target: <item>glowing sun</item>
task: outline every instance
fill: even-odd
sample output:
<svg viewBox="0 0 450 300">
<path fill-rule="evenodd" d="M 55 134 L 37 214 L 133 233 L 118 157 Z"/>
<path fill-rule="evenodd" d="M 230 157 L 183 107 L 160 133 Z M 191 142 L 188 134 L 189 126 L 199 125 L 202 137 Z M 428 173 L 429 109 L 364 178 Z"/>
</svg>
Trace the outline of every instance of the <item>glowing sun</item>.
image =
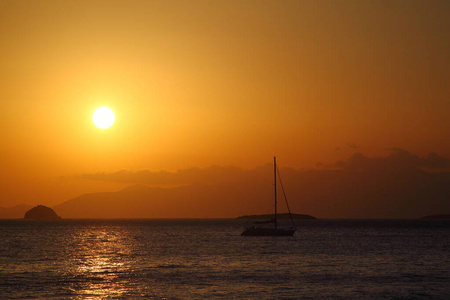
<svg viewBox="0 0 450 300">
<path fill-rule="evenodd" d="M 107 107 L 101 107 L 99 108 L 98 108 L 94 111 L 92 119 L 93 119 L 93 123 L 99 128 L 104 129 L 111 127 L 114 124 L 115 120 L 115 115 L 112 109 L 111 109 Z"/>
</svg>

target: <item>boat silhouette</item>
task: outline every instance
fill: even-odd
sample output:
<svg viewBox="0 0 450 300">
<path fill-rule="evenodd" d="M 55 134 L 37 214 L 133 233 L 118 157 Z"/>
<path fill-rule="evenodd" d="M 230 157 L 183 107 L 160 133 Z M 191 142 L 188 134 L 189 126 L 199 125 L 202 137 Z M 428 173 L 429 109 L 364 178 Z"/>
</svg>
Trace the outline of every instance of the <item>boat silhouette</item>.
<svg viewBox="0 0 450 300">
<path fill-rule="evenodd" d="M 269 220 L 260 222 L 256 222 L 251 226 L 245 229 L 241 234 L 243 236 L 293 236 L 296 230 L 295 229 L 294 224 L 284 189 L 280 176 L 278 175 L 283 193 L 288 210 L 291 222 L 291 228 L 280 228 L 278 223 L 277 214 L 277 172 L 279 174 L 276 161 L 276 157 L 274 157 L 274 217 Z M 268 226 L 262 226 L 262 224 L 271 224 Z"/>
</svg>

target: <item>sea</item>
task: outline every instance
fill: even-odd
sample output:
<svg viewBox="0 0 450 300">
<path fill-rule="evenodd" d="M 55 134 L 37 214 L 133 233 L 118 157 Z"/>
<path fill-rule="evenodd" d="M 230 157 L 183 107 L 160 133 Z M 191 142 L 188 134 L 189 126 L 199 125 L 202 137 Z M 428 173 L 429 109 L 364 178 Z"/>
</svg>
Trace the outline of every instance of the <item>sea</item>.
<svg viewBox="0 0 450 300">
<path fill-rule="evenodd" d="M 302 220 L 296 221 L 297 231 L 293 237 L 245 237 L 240 235 L 247 221 L 231 219 L 64 219 L 56 221 L 0 220 L 0 299 L 450 299 L 450 220 Z"/>
</svg>

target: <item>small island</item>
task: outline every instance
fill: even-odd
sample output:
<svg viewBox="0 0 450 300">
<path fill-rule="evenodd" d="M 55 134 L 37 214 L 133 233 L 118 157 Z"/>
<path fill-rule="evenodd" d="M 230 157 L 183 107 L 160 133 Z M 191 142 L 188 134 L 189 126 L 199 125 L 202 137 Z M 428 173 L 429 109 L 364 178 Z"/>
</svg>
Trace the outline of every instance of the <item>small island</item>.
<svg viewBox="0 0 450 300">
<path fill-rule="evenodd" d="M 272 214 L 263 214 L 261 215 L 246 215 L 237 217 L 237 219 L 254 220 L 267 219 L 271 219 L 275 216 Z M 314 217 L 309 215 L 297 214 L 291 214 L 292 219 L 301 220 L 299 219 L 310 220 L 315 220 L 318 219 Z M 290 219 L 289 213 L 283 213 L 281 214 L 277 214 L 277 219 Z"/>
<path fill-rule="evenodd" d="M 450 220 L 450 214 L 435 214 L 437 215 L 432 215 L 423 217 L 420 219 L 427 220 Z"/>
<path fill-rule="evenodd" d="M 55 220 L 62 219 L 55 212 L 54 210 L 48 207 L 41 205 L 37 205 L 37 206 L 31 209 L 25 213 L 24 219 L 37 220 Z"/>
</svg>

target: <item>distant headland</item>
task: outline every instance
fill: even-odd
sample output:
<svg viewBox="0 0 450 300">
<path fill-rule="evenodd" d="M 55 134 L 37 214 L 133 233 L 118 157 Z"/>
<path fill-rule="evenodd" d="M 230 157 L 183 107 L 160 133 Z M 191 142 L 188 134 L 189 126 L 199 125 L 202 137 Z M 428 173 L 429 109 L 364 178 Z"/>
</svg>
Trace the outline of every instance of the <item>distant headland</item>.
<svg viewBox="0 0 450 300">
<path fill-rule="evenodd" d="M 423 217 L 420 219 L 429 220 L 442 220 L 444 219 L 449 220 L 450 218 L 450 214 L 435 214 L 437 215 L 432 215 Z"/>
<path fill-rule="evenodd" d="M 41 205 L 37 205 L 37 206 L 31 209 L 25 213 L 24 219 L 43 220 L 55 220 L 62 219 L 55 212 L 54 210 L 48 207 Z"/>
<path fill-rule="evenodd" d="M 269 219 L 273 218 L 274 214 L 263 214 L 261 215 L 246 215 L 237 217 L 237 219 L 255 220 L 260 219 Z M 304 219 L 313 220 L 318 219 L 314 217 L 309 215 L 299 214 L 291 214 L 292 219 Z M 277 214 L 277 218 L 280 219 L 290 219 L 290 217 L 288 213 L 283 213 L 281 214 Z"/>
</svg>

